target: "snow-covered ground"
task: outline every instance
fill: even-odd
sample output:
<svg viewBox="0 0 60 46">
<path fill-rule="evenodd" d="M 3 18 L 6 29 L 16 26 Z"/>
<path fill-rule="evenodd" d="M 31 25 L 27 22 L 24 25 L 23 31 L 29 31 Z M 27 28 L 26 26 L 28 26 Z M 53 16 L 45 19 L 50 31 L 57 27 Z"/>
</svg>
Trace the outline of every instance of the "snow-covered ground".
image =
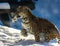
<svg viewBox="0 0 60 46">
<path fill-rule="evenodd" d="M 59 46 L 57 42 L 54 40 L 53 40 L 48 43 L 39 43 L 34 41 L 34 36 L 33 35 L 28 33 L 28 36 L 27 37 L 23 37 L 20 32 L 20 30 L 14 29 L 9 27 L 1 26 L 0 27 L 0 46 Z"/>
</svg>

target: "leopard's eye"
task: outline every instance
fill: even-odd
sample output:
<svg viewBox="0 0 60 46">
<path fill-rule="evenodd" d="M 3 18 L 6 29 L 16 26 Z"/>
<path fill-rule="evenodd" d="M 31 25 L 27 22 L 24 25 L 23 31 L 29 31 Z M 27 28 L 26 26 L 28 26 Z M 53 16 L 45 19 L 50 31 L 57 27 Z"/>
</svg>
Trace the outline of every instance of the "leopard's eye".
<svg viewBox="0 0 60 46">
<path fill-rule="evenodd" d="M 22 19 L 26 20 L 28 18 L 26 17 L 22 18 Z"/>
</svg>

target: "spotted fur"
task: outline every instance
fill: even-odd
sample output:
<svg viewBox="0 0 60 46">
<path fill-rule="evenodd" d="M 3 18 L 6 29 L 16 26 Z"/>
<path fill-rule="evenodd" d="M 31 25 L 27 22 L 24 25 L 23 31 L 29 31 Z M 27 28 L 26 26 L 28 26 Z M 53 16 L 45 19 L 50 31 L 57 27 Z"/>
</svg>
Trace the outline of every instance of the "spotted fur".
<svg viewBox="0 0 60 46">
<path fill-rule="evenodd" d="M 36 43 L 37 42 L 48 42 L 53 39 L 58 38 L 60 41 L 60 36 L 58 30 L 55 25 L 51 22 L 45 19 L 44 19 L 34 16 L 29 8 L 25 6 L 20 6 L 17 8 L 17 12 L 16 13 L 18 17 L 19 15 L 22 20 L 22 30 L 24 31 L 21 31 L 22 35 L 23 35 L 27 36 L 27 32 L 28 32 L 34 35 Z M 58 42 L 60 42 L 59 40 Z"/>
</svg>

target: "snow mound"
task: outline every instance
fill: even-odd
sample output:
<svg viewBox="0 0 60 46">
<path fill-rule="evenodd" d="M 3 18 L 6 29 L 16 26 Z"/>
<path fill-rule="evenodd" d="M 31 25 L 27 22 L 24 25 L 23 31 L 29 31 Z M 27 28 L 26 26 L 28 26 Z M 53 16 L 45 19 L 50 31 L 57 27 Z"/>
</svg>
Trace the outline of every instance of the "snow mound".
<svg viewBox="0 0 60 46">
<path fill-rule="evenodd" d="M 4 26 L 0 26 L 0 46 L 59 46 L 59 44 L 54 40 L 53 40 L 48 43 L 39 43 L 34 41 L 34 36 L 33 35 L 28 33 L 28 36 L 26 37 L 22 36 L 20 32 L 20 30 L 15 29 L 8 27 Z"/>
<path fill-rule="evenodd" d="M 20 39 L 20 31 L 15 29 L 3 26 L 0 26 L 0 41 L 3 41 L 0 43 L 4 43 L 4 45 L 11 45 L 17 41 L 21 40 Z"/>
</svg>

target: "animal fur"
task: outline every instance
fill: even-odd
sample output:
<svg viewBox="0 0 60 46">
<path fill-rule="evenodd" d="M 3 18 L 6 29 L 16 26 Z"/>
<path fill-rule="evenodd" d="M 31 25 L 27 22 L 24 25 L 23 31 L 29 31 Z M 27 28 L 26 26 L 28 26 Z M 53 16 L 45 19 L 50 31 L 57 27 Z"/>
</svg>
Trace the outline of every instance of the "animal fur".
<svg viewBox="0 0 60 46">
<path fill-rule="evenodd" d="M 58 30 L 55 25 L 51 22 L 45 19 L 44 19 L 34 16 L 29 8 L 25 6 L 20 6 L 17 8 L 17 12 L 16 13 L 18 17 L 19 15 L 22 20 L 22 32 L 21 30 L 22 35 L 27 36 L 27 32 L 28 32 L 34 35 L 36 43 L 37 42 L 48 42 L 53 39 L 58 38 L 59 39 L 58 43 L 59 41 L 60 43 L 60 38 Z"/>
</svg>

